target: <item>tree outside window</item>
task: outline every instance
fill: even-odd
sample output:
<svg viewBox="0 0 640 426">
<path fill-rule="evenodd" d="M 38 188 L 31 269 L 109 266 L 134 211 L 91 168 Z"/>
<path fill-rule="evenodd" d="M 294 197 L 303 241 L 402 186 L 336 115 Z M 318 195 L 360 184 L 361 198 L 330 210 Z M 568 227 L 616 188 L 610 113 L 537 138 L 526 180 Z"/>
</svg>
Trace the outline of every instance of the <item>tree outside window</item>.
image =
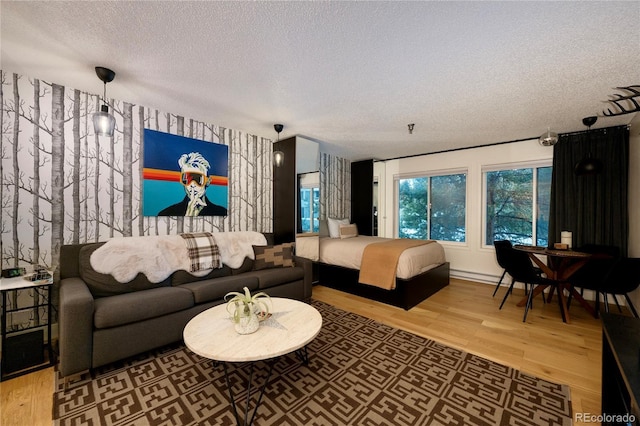
<svg viewBox="0 0 640 426">
<path fill-rule="evenodd" d="M 398 180 L 398 238 L 429 239 L 434 239 L 442 241 L 449 241 L 464 242 L 466 237 L 466 174 L 460 174 L 416 177 Z"/>
<path fill-rule="evenodd" d="M 508 170 L 486 171 L 486 212 L 485 245 L 492 245 L 495 240 L 508 240 L 515 244 L 532 244 L 546 246 L 548 242 L 548 223 L 551 176 L 551 167 L 539 167 Z"/>
<path fill-rule="evenodd" d="M 550 207 L 551 180 L 552 178 L 552 167 L 542 167 L 537 169 L 537 195 L 536 238 L 536 245 L 541 246 L 548 246 L 549 221 Z"/>
<path fill-rule="evenodd" d="M 319 187 L 302 187 L 300 190 L 300 200 L 301 222 L 301 232 L 319 232 Z"/>
</svg>

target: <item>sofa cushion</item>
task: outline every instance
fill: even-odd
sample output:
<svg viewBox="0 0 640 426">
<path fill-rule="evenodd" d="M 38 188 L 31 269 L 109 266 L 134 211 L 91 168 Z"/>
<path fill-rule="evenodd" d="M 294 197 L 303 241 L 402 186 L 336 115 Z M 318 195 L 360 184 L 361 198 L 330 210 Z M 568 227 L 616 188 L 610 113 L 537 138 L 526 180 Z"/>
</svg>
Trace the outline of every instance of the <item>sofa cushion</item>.
<svg viewBox="0 0 640 426">
<path fill-rule="evenodd" d="M 90 258 L 92 253 L 105 243 L 103 242 L 84 245 L 79 252 L 79 268 L 80 276 L 87 285 L 90 291 L 94 297 L 108 296 L 167 286 L 171 284 L 170 277 L 158 283 L 153 283 L 148 280 L 144 274 L 140 273 L 132 280 L 127 283 L 121 283 L 114 278 L 109 274 L 103 274 L 94 270 L 90 262 Z"/>
<path fill-rule="evenodd" d="M 247 287 L 251 291 L 258 289 L 258 278 L 253 276 L 247 276 L 247 274 L 229 276 L 208 280 L 194 282 L 181 285 L 179 288 L 188 289 L 193 293 L 195 302 L 197 304 L 223 299 L 226 294 L 233 291 L 242 292 L 243 287 Z"/>
<path fill-rule="evenodd" d="M 299 267 L 279 268 L 275 268 L 249 272 L 242 276 L 255 277 L 258 279 L 258 288 L 261 290 L 271 287 L 295 281 L 304 279 L 304 268 L 297 266 Z"/>
<path fill-rule="evenodd" d="M 253 246 L 255 258 L 254 263 L 254 270 L 258 270 L 293 266 L 293 254 L 292 243 L 283 244 L 272 246 Z"/>
<path fill-rule="evenodd" d="M 193 293 L 189 290 L 177 287 L 162 287 L 106 297 L 96 299 L 94 305 L 94 327 L 99 328 L 106 328 L 118 326 L 153 318 L 193 307 L 194 301 Z"/>
<path fill-rule="evenodd" d="M 222 268 L 213 269 L 210 273 L 204 276 L 199 277 L 192 274 L 184 270 L 180 270 L 173 273 L 171 277 L 171 284 L 174 286 L 182 285 L 183 284 L 193 282 L 212 279 L 231 275 L 231 268 L 223 264 Z"/>
</svg>

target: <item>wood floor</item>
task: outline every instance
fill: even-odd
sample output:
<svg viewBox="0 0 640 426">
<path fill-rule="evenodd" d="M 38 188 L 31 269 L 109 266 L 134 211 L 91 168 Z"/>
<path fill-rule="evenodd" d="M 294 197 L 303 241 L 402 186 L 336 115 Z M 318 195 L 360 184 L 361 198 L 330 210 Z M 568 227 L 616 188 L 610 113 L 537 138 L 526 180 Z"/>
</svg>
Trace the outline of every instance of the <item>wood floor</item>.
<svg viewBox="0 0 640 426">
<path fill-rule="evenodd" d="M 601 356 L 602 336 L 600 320 L 590 317 L 578 304 L 571 307 L 571 324 L 562 323 L 557 303 L 545 304 L 538 297 L 525 323 L 522 322 L 523 308 L 517 308 L 516 303 L 524 294 L 522 289 L 516 289 L 501 311 L 498 308 L 505 289 L 499 290 L 495 298 L 491 297 L 494 286 L 467 281 L 452 279 L 450 285 L 409 311 L 389 306 L 320 286 L 313 287 L 313 298 L 396 327 L 515 368 L 538 377 L 570 386 L 573 412 L 600 414 Z M 2 426 L 51 425 L 52 417 L 53 369 L 49 368 L 0 383 L 0 422 Z"/>
</svg>

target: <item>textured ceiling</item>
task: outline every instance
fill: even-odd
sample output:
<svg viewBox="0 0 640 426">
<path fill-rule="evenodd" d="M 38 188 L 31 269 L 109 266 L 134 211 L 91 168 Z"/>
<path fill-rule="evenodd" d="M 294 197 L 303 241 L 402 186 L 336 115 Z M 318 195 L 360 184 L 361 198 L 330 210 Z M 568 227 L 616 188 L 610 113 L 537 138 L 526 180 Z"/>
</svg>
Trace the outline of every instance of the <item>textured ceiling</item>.
<svg viewBox="0 0 640 426">
<path fill-rule="evenodd" d="M 167 1 L 99 2 L 1 1 L 1 68 L 101 95 L 103 86 L 92 69 L 97 65 L 109 67 L 118 74 L 107 88 L 110 97 L 275 139 L 274 123 L 285 124 L 281 138 L 299 134 L 322 142 L 323 150 L 352 159 L 387 158 L 536 137 L 549 128 L 559 133 L 583 130 L 582 117 L 601 114 L 618 86 L 640 85 L 640 2 L 189 2 Z M 594 128 L 630 123 L 633 113 L 616 117 L 600 117 Z M 408 134 L 408 123 L 416 123 L 413 134 Z"/>
</svg>

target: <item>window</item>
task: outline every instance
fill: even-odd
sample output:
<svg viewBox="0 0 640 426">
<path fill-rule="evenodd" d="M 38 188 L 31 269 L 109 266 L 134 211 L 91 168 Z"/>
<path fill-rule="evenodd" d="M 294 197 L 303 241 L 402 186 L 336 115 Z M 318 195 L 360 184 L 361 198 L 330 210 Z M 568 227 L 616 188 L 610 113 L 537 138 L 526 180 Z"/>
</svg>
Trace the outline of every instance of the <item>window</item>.
<svg viewBox="0 0 640 426">
<path fill-rule="evenodd" d="M 532 244 L 542 246 L 548 246 L 548 232 L 551 177 L 552 166 L 539 166 L 485 171 L 484 177 L 485 183 L 485 245 L 493 245 L 494 240 L 508 240 L 515 244 Z"/>
<path fill-rule="evenodd" d="M 421 176 L 397 179 L 398 197 L 398 238 L 431 239 L 446 241 L 464 242 L 466 238 L 466 173 L 430 176 Z"/>
<path fill-rule="evenodd" d="M 301 232 L 319 232 L 319 187 L 302 187 L 300 190 L 301 225 Z"/>
</svg>

